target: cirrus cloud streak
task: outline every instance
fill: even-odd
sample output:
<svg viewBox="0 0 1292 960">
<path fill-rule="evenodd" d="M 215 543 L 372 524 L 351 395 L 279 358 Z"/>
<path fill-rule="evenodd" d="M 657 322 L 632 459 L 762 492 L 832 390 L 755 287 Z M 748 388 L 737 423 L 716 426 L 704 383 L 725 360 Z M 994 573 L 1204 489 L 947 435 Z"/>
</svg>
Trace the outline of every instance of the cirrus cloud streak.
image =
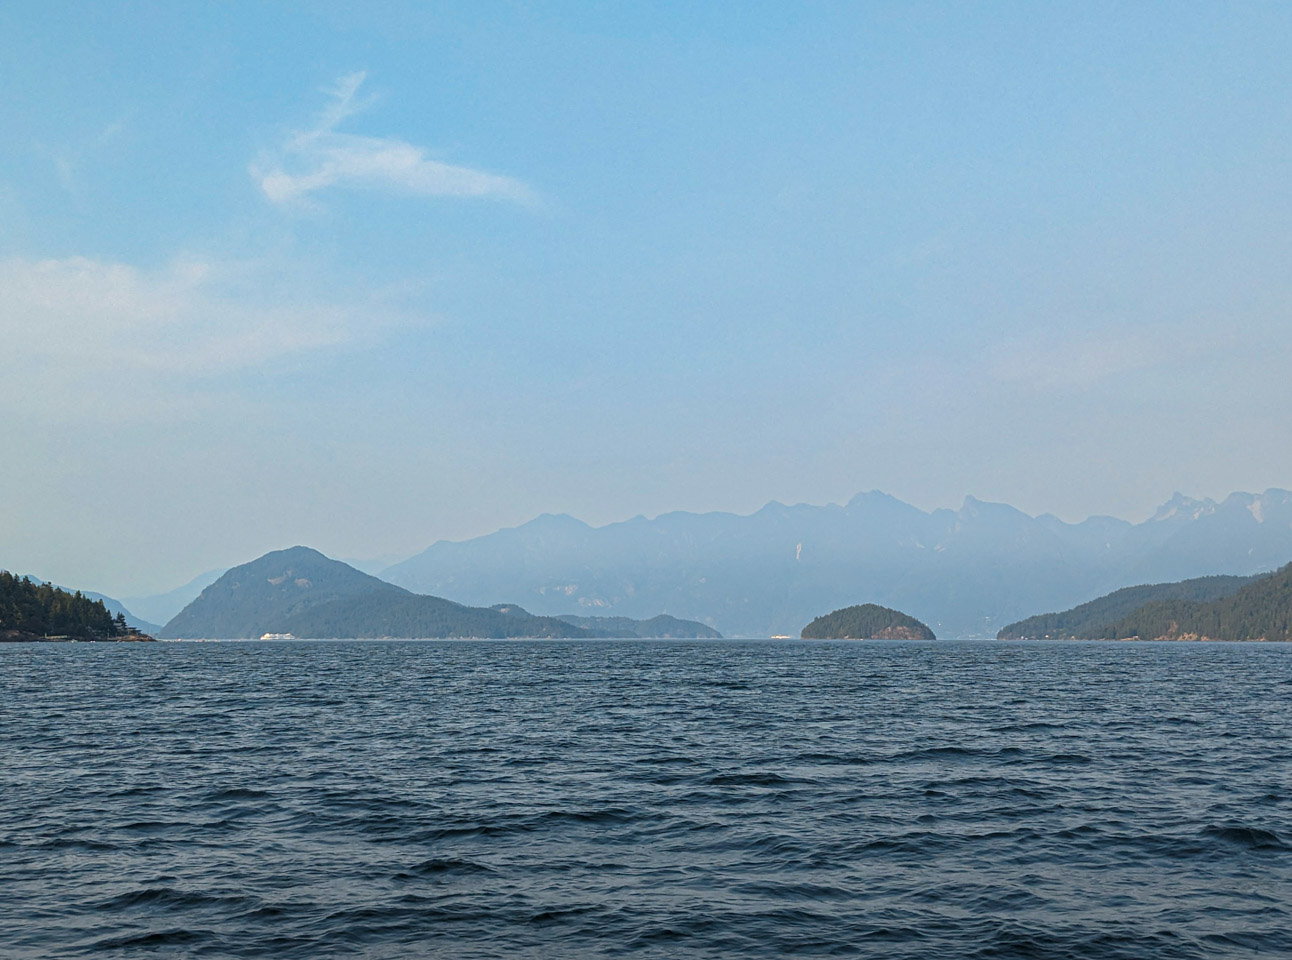
<svg viewBox="0 0 1292 960">
<path fill-rule="evenodd" d="M 331 91 L 332 100 L 313 128 L 293 133 L 277 150 L 263 156 L 249 170 L 267 199 L 276 204 L 285 205 L 302 202 L 312 194 L 333 187 L 376 189 L 428 197 L 476 198 L 509 201 L 530 205 L 538 202 L 531 188 L 514 178 L 431 159 L 424 149 L 397 138 L 374 137 L 338 132 L 336 128 L 347 119 L 365 109 L 372 101 L 357 99 L 366 74 L 359 72 L 342 77 Z"/>
</svg>

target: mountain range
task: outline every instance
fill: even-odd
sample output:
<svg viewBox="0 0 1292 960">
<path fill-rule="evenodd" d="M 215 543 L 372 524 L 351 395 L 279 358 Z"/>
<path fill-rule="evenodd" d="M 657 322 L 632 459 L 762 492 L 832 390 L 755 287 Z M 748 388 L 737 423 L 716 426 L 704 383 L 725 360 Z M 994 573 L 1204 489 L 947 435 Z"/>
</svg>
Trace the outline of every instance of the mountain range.
<svg viewBox="0 0 1292 960">
<path fill-rule="evenodd" d="M 660 613 L 703 622 L 730 636 L 795 635 L 820 612 L 867 601 L 903 610 L 931 625 L 939 636 L 992 636 L 1005 624 L 1042 611 L 1064 609 L 1129 584 L 1169 581 L 1219 574 L 1244 576 L 1273 570 L 1292 559 L 1292 492 L 1272 488 L 1261 494 L 1235 493 L 1219 502 L 1176 495 L 1141 524 L 1100 515 L 1072 524 L 1048 514 L 1034 517 L 1012 507 L 968 497 L 960 508 L 925 511 L 878 491 L 860 494 L 844 505 L 785 505 L 774 502 L 751 515 L 676 512 L 593 527 L 567 515 L 543 515 L 523 525 L 462 542 L 439 541 L 423 552 L 382 572 L 383 579 L 412 590 L 483 606 L 505 596 L 539 615 L 650 617 Z"/>
</svg>

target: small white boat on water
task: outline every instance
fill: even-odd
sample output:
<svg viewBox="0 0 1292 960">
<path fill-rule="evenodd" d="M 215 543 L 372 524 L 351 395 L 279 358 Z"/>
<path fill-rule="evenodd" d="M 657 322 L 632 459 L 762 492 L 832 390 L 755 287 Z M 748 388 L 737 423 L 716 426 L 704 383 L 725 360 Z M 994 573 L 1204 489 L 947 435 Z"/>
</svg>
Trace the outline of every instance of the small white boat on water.
<svg viewBox="0 0 1292 960">
<path fill-rule="evenodd" d="M 265 633 L 259 638 L 263 641 L 278 640 L 295 640 L 296 638 L 291 633 Z"/>
</svg>

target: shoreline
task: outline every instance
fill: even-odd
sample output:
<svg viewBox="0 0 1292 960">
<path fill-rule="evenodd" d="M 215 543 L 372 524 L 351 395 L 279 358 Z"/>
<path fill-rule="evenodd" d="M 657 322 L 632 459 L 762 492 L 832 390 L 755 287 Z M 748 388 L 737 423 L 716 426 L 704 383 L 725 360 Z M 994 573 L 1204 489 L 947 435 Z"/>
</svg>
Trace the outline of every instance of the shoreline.
<svg viewBox="0 0 1292 960">
<path fill-rule="evenodd" d="M 157 642 L 155 638 L 149 635 L 138 633 L 115 637 L 91 637 L 49 636 L 39 635 L 13 630 L 0 631 L 0 643 L 67 643 L 78 642 L 101 643 L 142 642 Z"/>
</svg>

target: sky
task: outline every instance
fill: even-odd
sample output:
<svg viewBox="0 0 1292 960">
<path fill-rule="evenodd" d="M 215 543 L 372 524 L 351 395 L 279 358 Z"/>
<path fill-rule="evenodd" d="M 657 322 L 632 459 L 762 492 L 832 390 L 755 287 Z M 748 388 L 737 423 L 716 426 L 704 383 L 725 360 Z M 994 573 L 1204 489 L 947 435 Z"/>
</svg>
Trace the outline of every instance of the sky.
<svg viewBox="0 0 1292 960">
<path fill-rule="evenodd" d="M 1292 5 L 1269 3 L 224 3 L 216 4 L 40 2 L 0 4 L 0 566 L 115 595 L 145 594 L 298 542 L 339 557 L 391 559 L 556 512 L 597 524 L 680 509 L 750 512 L 769 501 L 826 503 L 877 487 L 925 509 L 958 505 L 967 494 L 1074 521 L 1096 513 L 1141 520 L 1176 490 L 1201 498 L 1292 483 Z"/>
</svg>

